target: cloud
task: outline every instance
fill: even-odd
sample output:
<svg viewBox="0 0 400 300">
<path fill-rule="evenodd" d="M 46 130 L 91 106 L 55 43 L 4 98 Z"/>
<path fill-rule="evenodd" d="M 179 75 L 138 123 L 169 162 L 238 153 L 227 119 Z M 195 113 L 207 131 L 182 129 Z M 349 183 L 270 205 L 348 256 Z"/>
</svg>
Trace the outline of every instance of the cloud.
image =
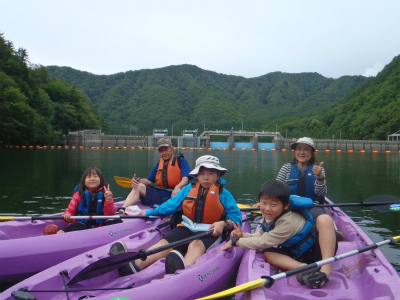
<svg viewBox="0 0 400 300">
<path fill-rule="evenodd" d="M 362 75 L 366 77 L 373 77 L 377 75 L 383 68 L 384 66 L 383 64 L 379 62 L 375 62 L 373 67 L 367 68 L 364 71 Z"/>
</svg>

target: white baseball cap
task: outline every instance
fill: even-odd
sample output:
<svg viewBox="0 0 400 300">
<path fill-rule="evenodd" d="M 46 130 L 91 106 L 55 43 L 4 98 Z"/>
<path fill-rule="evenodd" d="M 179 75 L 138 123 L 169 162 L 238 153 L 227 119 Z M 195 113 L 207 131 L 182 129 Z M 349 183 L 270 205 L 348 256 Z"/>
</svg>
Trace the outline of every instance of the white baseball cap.
<svg viewBox="0 0 400 300">
<path fill-rule="evenodd" d="M 291 147 L 294 151 L 295 150 L 297 145 L 301 143 L 306 144 L 312 147 L 314 151 L 316 150 L 314 144 L 313 140 L 311 138 L 307 137 L 303 137 L 299 139 L 296 142 L 291 145 Z"/>
<path fill-rule="evenodd" d="M 195 169 L 190 172 L 189 174 L 194 176 L 198 174 L 201 167 L 204 167 L 210 169 L 215 169 L 221 172 L 220 176 L 222 177 L 227 171 L 227 169 L 222 167 L 221 166 L 218 158 L 214 156 L 209 155 L 205 155 L 200 157 L 196 160 L 196 165 Z"/>
</svg>

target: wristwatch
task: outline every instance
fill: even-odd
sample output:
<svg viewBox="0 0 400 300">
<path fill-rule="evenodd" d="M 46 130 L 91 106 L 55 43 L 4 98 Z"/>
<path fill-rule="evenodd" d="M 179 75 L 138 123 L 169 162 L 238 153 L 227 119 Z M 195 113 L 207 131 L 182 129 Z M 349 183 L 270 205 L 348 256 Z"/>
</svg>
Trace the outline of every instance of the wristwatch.
<svg viewBox="0 0 400 300">
<path fill-rule="evenodd" d="M 236 236 L 235 236 L 231 239 L 231 243 L 233 247 L 234 245 L 236 247 L 237 246 L 236 243 L 240 238 Z"/>
</svg>

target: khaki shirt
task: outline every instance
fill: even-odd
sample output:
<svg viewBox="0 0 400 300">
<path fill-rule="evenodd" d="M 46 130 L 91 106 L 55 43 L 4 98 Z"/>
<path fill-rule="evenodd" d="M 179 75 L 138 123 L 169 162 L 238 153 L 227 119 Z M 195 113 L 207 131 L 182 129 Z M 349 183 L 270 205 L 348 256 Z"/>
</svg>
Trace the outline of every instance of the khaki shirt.
<svg viewBox="0 0 400 300">
<path fill-rule="evenodd" d="M 264 232 L 261 228 L 258 232 L 251 234 L 247 233 L 243 233 L 243 237 L 237 243 L 241 249 L 264 249 L 276 246 L 281 244 L 302 230 L 306 221 L 303 216 L 295 212 L 290 211 L 279 218 L 272 230 L 268 232 Z M 268 225 L 274 220 L 265 219 Z"/>
</svg>

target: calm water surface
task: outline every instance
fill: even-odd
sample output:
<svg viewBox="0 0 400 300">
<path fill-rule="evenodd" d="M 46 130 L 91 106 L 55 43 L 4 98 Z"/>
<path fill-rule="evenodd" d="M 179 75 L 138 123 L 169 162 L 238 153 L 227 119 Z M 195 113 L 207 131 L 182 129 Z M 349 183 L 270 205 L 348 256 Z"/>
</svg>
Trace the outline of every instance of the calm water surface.
<svg viewBox="0 0 400 300">
<path fill-rule="evenodd" d="M 102 170 L 115 198 L 124 199 L 130 190 L 118 186 L 112 176 L 132 177 L 135 172 L 140 177 L 147 177 L 159 158 L 158 152 L 154 150 L 97 150 L 87 149 L 83 150 L 45 149 L 0 149 L 0 213 L 13 215 L 30 214 L 47 214 L 63 211 L 70 201 L 74 187 L 78 184 L 83 171 L 90 166 L 97 166 Z M 360 202 L 374 195 L 388 194 L 400 197 L 400 173 L 399 154 L 323 153 L 317 153 L 318 161 L 323 161 L 327 175 L 328 191 L 327 196 L 336 203 L 345 203 Z M 227 188 L 235 197 L 238 203 L 251 204 L 256 203 L 259 186 L 267 180 L 275 178 L 281 166 L 291 160 L 292 152 L 247 152 L 182 150 L 192 169 L 195 165 L 195 159 L 202 155 L 209 154 L 217 156 L 228 171 L 224 177 L 227 181 Z M 359 207 L 353 207 L 343 209 L 367 234 L 375 242 L 390 237 L 400 235 L 400 212 L 385 213 Z M 380 248 L 393 265 L 400 271 L 400 246 L 398 242 L 396 246 L 387 245 Z"/>
</svg>

